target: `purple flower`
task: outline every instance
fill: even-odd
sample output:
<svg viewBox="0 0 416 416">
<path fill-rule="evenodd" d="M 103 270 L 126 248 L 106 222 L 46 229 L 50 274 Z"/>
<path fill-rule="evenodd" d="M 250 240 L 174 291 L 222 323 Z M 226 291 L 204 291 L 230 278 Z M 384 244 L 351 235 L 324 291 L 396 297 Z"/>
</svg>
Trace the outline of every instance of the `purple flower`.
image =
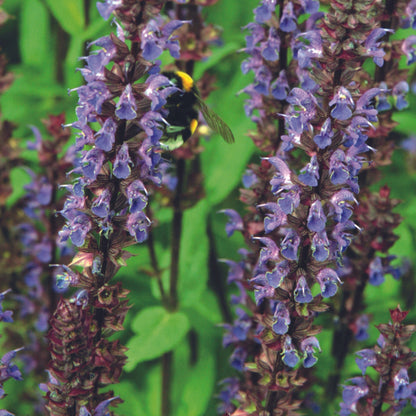
<svg viewBox="0 0 416 416">
<path fill-rule="evenodd" d="M 229 219 L 225 227 L 226 233 L 228 237 L 231 237 L 235 230 L 242 231 L 243 229 L 243 222 L 238 212 L 232 209 L 225 209 L 218 212 L 223 213 L 227 215 Z"/>
<path fill-rule="evenodd" d="M 276 0 L 262 0 L 261 2 L 261 6 L 258 6 L 255 10 L 254 8 L 255 19 L 257 23 L 264 23 L 272 17 L 272 13 L 274 13 L 276 5 Z"/>
<path fill-rule="evenodd" d="M 313 297 L 310 289 L 308 285 L 304 276 L 301 276 L 298 280 L 297 285 L 294 291 L 294 297 L 297 303 L 308 303 L 312 301 Z"/>
<path fill-rule="evenodd" d="M 319 173 L 319 166 L 318 164 L 316 154 L 311 157 L 310 163 L 307 164 L 301 171 L 301 172 L 305 172 L 297 176 L 299 180 L 306 185 L 314 187 L 318 185 Z"/>
<path fill-rule="evenodd" d="M 337 274 L 334 270 L 329 268 L 324 269 L 320 270 L 316 277 L 316 278 L 320 285 L 321 289 L 321 293 L 324 298 L 326 298 L 334 296 L 338 289 L 337 283 L 341 283 Z"/>
<path fill-rule="evenodd" d="M 85 176 L 90 179 L 95 180 L 97 176 L 100 171 L 104 161 L 105 156 L 102 150 L 97 148 L 93 148 L 85 153 L 81 161 L 83 162 L 82 170 Z"/>
<path fill-rule="evenodd" d="M 294 261 L 298 259 L 298 250 L 300 242 L 300 238 L 296 231 L 292 229 L 288 229 L 284 238 L 281 244 L 281 254 L 289 260 L 294 260 Z"/>
<path fill-rule="evenodd" d="M 278 100 L 284 100 L 286 99 L 289 88 L 289 86 L 285 70 L 281 70 L 277 79 L 270 84 L 271 93 L 274 98 Z"/>
<path fill-rule="evenodd" d="M 237 370 L 242 372 L 244 370 L 245 362 L 245 361 L 247 357 L 247 352 L 243 347 L 239 347 L 235 349 L 230 358 L 230 362 L 231 366 Z"/>
<path fill-rule="evenodd" d="M 328 146 L 332 143 L 332 138 L 334 134 L 332 130 L 331 123 L 331 119 L 327 118 L 322 126 L 320 131 L 318 134 L 314 136 L 314 141 L 318 146 L 321 150 Z"/>
<path fill-rule="evenodd" d="M 95 138 L 95 145 L 99 148 L 105 151 L 109 151 L 111 150 L 115 140 L 115 134 L 117 125 L 111 117 L 108 117 L 105 121 L 100 130 L 96 133 Z"/>
<path fill-rule="evenodd" d="M 133 213 L 128 216 L 127 225 L 127 229 L 131 236 L 133 236 L 138 243 L 141 243 L 147 239 L 148 231 L 149 226 L 150 228 L 150 221 L 143 212 L 136 212 L 138 213 Z"/>
<path fill-rule="evenodd" d="M 105 0 L 105 3 L 103 3 L 97 2 L 96 5 L 99 12 L 101 16 L 104 20 L 107 20 L 110 16 L 114 10 L 115 10 L 119 7 L 122 6 L 123 2 L 122 0 Z"/>
<path fill-rule="evenodd" d="M 12 350 L 4 354 L 0 361 L 0 382 L 1 384 L 5 381 L 10 378 L 14 378 L 16 380 L 23 380 L 20 370 L 18 368 L 12 361 L 16 356 L 16 353 L 24 349 L 20 348 L 18 349 Z"/>
<path fill-rule="evenodd" d="M 398 83 L 393 87 L 392 94 L 396 101 L 395 102 L 395 106 L 399 111 L 405 108 L 409 105 L 407 101 L 406 100 L 406 95 L 408 94 L 409 90 L 409 86 L 407 82 L 405 81 L 401 81 Z"/>
<path fill-rule="evenodd" d="M 351 205 L 348 203 L 349 201 L 353 202 L 358 203 L 351 192 L 345 189 L 342 189 L 333 195 L 330 200 L 332 205 L 330 212 L 334 217 L 335 221 L 339 222 L 344 223 L 351 217 L 352 213 Z"/>
<path fill-rule="evenodd" d="M 326 223 L 326 219 L 320 200 L 315 200 L 317 201 L 313 202 L 309 210 L 309 214 L 307 220 L 307 226 L 309 230 L 318 233 L 324 231 Z"/>
<path fill-rule="evenodd" d="M 262 244 L 266 245 L 260 251 L 259 260 L 257 266 L 257 267 L 261 268 L 265 267 L 268 261 L 272 260 L 278 260 L 279 258 L 279 250 L 276 244 L 272 239 L 265 237 L 255 237 L 252 239 L 259 240 Z"/>
<path fill-rule="evenodd" d="M 75 217 L 73 221 L 70 224 L 70 237 L 73 244 L 78 247 L 82 246 L 88 233 L 92 226 L 91 222 L 88 216 L 84 214 L 80 213 L 79 215 Z"/>
<path fill-rule="evenodd" d="M 330 170 L 329 170 L 331 182 L 335 185 L 340 185 L 345 183 L 349 179 L 350 175 L 349 171 L 345 163 L 346 159 L 345 154 L 341 149 L 337 149 L 330 157 Z"/>
<path fill-rule="evenodd" d="M 288 334 L 285 338 L 285 340 L 283 350 L 283 361 L 287 366 L 291 367 L 295 367 L 299 360 L 299 358 L 295 348 L 293 346 L 291 337 Z"/>
<path fill-rule="evenodd" d="M 355 385 L 350 385 L 344 386 L 342 396 L 344 404 L 350 408 L 352 408 L 355 406 L 359 399 L 367 395 L 369 391 L 369 389 L 363 377 L 355 377 L 348 380 Z"/>
<path fill-rule="evenodd" d="M 360 369 L 362 373 L 363 376 L 366 372 L 367 367 L 376 365 L 376 354 L 374 350 L 372 349 L 364 349 L 362 350 L 361 350 L 356 353 L 360 358 L 356 358 L 356 361 L 355 359 L 357 365 Z"/>
<path fill-rule="evenodd" d="M 94 199 L 91 207 L 91 211 L 96 215 L 99 217 L 104 218 L 108 217 L 110 213 L 110 205 L 111 195 L 109 190 L 108 189 L 104 189 L 98 197 Z"/>
<path fill-rule="evenodd" d="M 113 167 L 113 172 L 114 176 L 120 179 L 125 179 L 129 177 L 131 170 L 129 166 L 132 162 L 129 155 L 129 151 L 128 144 L 125 142 L 119 149 L 116 156 Z"/>
<path fill-rule="evenodd" d="M 369 35 L 366 39 L 364 45 L 368 56 L 372 56 L 374 62 L 377 66 L 382 67 L 384 63 L 383 58 L 385 54 L 384 50 L 380 48 L 380 43 L 382 43 L 377 41 L 387 33 L 393 33 L 393 30 L 381 28 L 375 28 Z"/>
<path fill-rule="evenodd" d="M 325 231 L 319 233 L 315 233 L 312 238 L 311 248 L 312 254 L 316 261 L 322 262 L 328 259 L 330 250 L 329 251 L 330 244 L 327 235 Z"/>
<path fill-rule="evenodd" d="M 130 211 L 132 213 L 137 213 L 141 211 L 146 207 L 148 199 L 147 196 L 147 191 L 144 185 L 141 181 L 137 179 L 128 186 L 126 190 L 126 194 L 128 199 Z"/>
<path fill-rule="evenodd" d="M 282 335 L 286 334 L 291 321 L 289 312 L 283 302 L 278 302 L 276 305 L 275 311 L 273 317 L 275 318 L 272 327 L 273 331 L 277 334 Z"/>
<path fill-rule="evenodd" d="M 352 115 L 352 111 L 351 108 L 354 108 L 354 102 L 349 91 L 345 88 L 341 86 L 338 91 L 334 97 L 329 103 L 330 107 L 331 106 L 335 105 L 331 112 L 331 116 L 336 119 L 341 121 L 349 119 Z"/>
<path fill-rule="evenodd" d="M 269 61 L 273 62 L 279 60 L 280 39 L 277 32 L 276 28 L 271 27 L 269 30 L 269 35 L 267 41 L 261 42 L 262 54 L 263 58 Z"/>
<path fill-rule="evenodd" d="M 131 84 L 128 84 L 121 95 L 118 103 L 117 104 L 115 114 L 121 119 L 130 120 L 136 118 L 137 114 L 136 112 L 137 106 L 136 101 L 133 95 L 132 90 Z"/>
<path fill-rule="evenodd" d="M 264 228 L 266 234 L 271 232 L 275 229 L 281 225 L 286 223 L 286 215 L 282 210 L 279 204 L 271 202 L 270 203 L 262 204 L 256 207 L 268 210 L 272 213 L 271 214 L 267 214 L 264 219 Z"/>
<path fill-rule="evenodd" d="M 275 265 L 275 266 L 271 271 L 267 271 L 265 275 L 266 278 L 269 285 L 275 288 L 279 287 L 283 280 L 289 272 L 289 265 L 287 261 L 283 260 Z"/>
<path fill-rule="evenodd" d="M 166 98 L 179 90 L 176 86 L 172 86 L 172 82 L 168 78 L 163 75 L 156 74 L 151 76 L 147 79 L 146 83 L 148 86 L 145 93 L 151 100 L 151 110 L 156 111 L 160 110 L 166 103 Z"/>
<path fill-rule="evenodd" d="M 402 49 L 403 53 L 407 56 L 407 65 L 411 65 L 412 63 L 416 62 L 416 48 L 413 46 L 416 45 L 416 35 L 412 35 L 407 38 L 407 40 L 406 38 L 402 44 Z"/>
<path fill-rule="evenodd" d="M 368 339 L 369 335 L 368 333 L 369 319 L 367 315 L 360 315 L 356 320 L 354 325 L 355 329 L 354 331 L 356 340 L 359 341 L 363 341 L 367 339 Z"/>
<path fill-rule="evenodd" d="M 401 400 L 409 398 L 409 397 L 412 393 L 411 389 L 409 387 L 409 379 L 407 371 L 407 369 L 403 367 L 399 371 L 394 377 L 394 398 L 397 400 Z"/>
<path fill-rule="evenodd" d="M 378 286 L 382 284 L 385 280 L 384 276 L 384 272 L 382 262 L 380 257 L 376 257 L 370 262 L 369 267 L 368 274 L 369 272 L 369 283 L 373 285 L 374 286 Z"/>
<path fill-rule="evenodd" d="M 293 5 L 290 1 L 284 6 L 282 16 L 280 22 L 280 29 L 285 32 L 292 32 L 296 30 L 297 28 L 297 22 L 296 17 L 293 11 Z"/>
<path fill-rule="evenodd" d="M 305 368 L 309 368 L 313 366 L 317 361 L 317 358 L 313 355 L 315 350 L 316 349 L 320 351 L 321 351 L 320 345 L 319 342 L 316 337 L 309 337 L 304 339 L 301 343 L 300 349 L 307 356 L 305 356 L 303 361 L 303 365 Z"/>
</svg>

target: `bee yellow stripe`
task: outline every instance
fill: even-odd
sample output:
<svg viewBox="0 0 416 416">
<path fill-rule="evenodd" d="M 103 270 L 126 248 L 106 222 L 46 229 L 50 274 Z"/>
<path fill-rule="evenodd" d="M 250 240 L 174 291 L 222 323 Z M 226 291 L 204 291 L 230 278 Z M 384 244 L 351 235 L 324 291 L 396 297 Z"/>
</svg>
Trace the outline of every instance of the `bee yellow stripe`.
<svg viewBox="0 0 416 416">
<path fill-rule="evenodd" d="M 196 119 L 192 119 L 190 123 L 190 129 L 192 134 L 194 133 L 198 125 L 198 120 Z"/>
<path fill-rule="evenodd" d="M 194 84 L 194 81 L 191 76 L 186 73 L 182 71 L 175 71 L 176 75 L 180 77 L 182 81 L 183 87 L 183 89 L 187 92 L 191 91 L 192 88 Z"/>
</svg>

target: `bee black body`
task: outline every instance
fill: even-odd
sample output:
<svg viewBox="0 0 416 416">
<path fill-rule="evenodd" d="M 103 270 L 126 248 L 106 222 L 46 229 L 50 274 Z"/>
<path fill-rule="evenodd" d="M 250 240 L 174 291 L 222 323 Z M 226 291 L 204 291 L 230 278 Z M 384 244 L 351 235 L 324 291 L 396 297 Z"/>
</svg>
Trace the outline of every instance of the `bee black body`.
<svg viewBox="0 0 416 416">
<path fill-rule="evenodd" d="M 182 77 L 177 73 L 182 74 L 179 70 L 176 72 L 166 72 L 162 74 L 167 77 L 181 90 L 168 97 L 165 107 L 169 112 L 166 118 L 167 121 L 171 126 L 182 127 L 183 130 L 169 133 L 169 127 L 167 130 L 166 135 L 174 136 L 179 132 L 182 136 L 183 142 L 189 139 L 195 130 L 198 123 L 198 114 L 197 107 L 198 101 L 197 97 L 199 93 L 193 82 L 190 84 L 185 83 Z"/>
<path fill-rule="evenodd" d="M 167 122 L 161 142 L 162 147 L 173 150 L 179 147 L 190 138 L 197 128 L 199 111 L 203 114 L 205 120 L 210 128 L 221 135 L 228 144 L 234 142 L 234 138 L 232 133 L 228 126 L 224 123 L 220 117 L 207 107 L 205 103 L 201 100 L 200 94 L 191 76 L 184 72 L 180 71 L 173 72 L 163 72 L 162 74 L 170 79 L 171 83 L 180 90 L 167 97 L 164 107 L 167 111 L 165 118 Z"/>
</svg>

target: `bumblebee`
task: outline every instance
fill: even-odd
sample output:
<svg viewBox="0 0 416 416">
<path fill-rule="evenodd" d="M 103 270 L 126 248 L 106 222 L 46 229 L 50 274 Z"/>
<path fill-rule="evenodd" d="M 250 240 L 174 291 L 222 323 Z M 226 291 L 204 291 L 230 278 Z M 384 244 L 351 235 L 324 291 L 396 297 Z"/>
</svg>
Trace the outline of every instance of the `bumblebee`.
<svg viewBox="0 0 416 416">
<path fill-rule="evenodd" d="M 164 108 L 169 111 L 166 118 L 167 124 L 164 130 L 164 134 L 160 140 L 163 147 L 169 150 L 173 150 L 179 147 L 190 138 L 195 131 L 198 125 L 198 111 L 200 111 L 209 127 L 214 131 L 222 136 L 227 143 L 233 143 L 235 140 L 232 132 L 225 122 L 204 103 L 196 86 L 191 76 L 184 72 L 180 71 L 173 72 L 163 72 L 162 74 L 170 80 L 172 84 L 181 90 L 174 93 L 168 97 Z"/>
</svg>

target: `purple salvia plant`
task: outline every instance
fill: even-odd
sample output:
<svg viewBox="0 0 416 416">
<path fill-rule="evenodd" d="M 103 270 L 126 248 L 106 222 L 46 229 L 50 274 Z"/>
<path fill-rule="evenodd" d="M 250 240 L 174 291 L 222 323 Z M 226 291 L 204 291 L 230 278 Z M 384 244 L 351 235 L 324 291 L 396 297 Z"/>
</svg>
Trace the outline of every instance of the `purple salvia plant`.
<svg viewBox="0 0 416 416">
<path fill-rule="evenodd" d="M 0 361 L 0 400 L 5 397 L 6 393 L 3 387 L 4 383 L 9 379 L 21 380 L 23 379 L 20 371 L 16 364 L 13 361 L 19 351 L 23 350 L 23 348 L 18 348 L 5 353 L 2 357 Z M 0 293 L 0 322 L 10 323 L 14 321 L 12 317 L 13 313 L 11 310 L 3 310 L 3 302 L 5 297 L 11 290 L 10 288 L 4 292 Z M 6 410 L 0 410 L 0 414 L 2 414 L 5 416 L 15 416 Z"/>
<path fill-rule="evenodd" d="M 341 409 L 339 415 L 348 416 L 352 414 L 359 414 L 365 416 L 386 416 L 400 413 L 409 404 L 416 409 L 416 381 L 410 382 L 408 372 L 409 368 L 416 359 L 415 353 L 406 345 L 416 330 L 416 325 L 405 325 L 403 321 L 408 313 L 398 307 L 390 312 L 392 322 L 376 326 L 380 333 L 376 346 L 358 351 L 356 361 L 357 365 L 362 372 L 362 376 L 358 376 L 348 380 L 349 384 L 343 386 Z M 368 367 L 372 367 L 377 373 L 376 377 L 365 374 Z"/>
<path fill-rule="evenodd" d="M 332 353 L 335 359 L 335 365 L 327 383 L 327 392 L 331 398 L 336 394 L 344 361 L 352 340 L 364 340 L 367 336 L 367 329 L 369 321 L 368 315 L 361 315 L 364 305 L 363 295 L 367 284 L 378 286 L 384 282 L 386 273 L 397 279 L 400 275 L 400 268 L 391 264 L 396 258 L 388 255 L 388 251 L 397 239 L 392 230 L 398 226 L 401 220 L 399 215 L 392 212 L 398 201 L 390 199 L 388 187 L 382 187 L 379 192 L 369 190 L 369 186 L 380 179 L 379 167 L 390 163 L 392 153 L 395 147 L 395 136 L 390 133 L 395 125 L 392 119 L 393 111 L 402 109 L 408 106 L 405 95 L 409 88 L 406 82 L 408 71 L 404 69 L 399 69 L 399 62 L 402 55 L 407 55 L 407 64 L 412 63 L 412 43 L 411 38 L 404 40 L 391 40 L 391 34 L 399 31 L 401 27 L 407 27 L 413 18 L 414 11 L 405 0 L 393 3 L 387 2 L 375 10 L 375 20 L 381 26 L 374 29 L 364 43 L 364 48 L 372 57 L 376 66 L 374 77 L 368 84 L 371 88 L 356 102 L 371 123 L 378 121 L 369 131 L 369 139 L 367 143 L 378 151 L 371 154 L 371 160 L 360 173 L 358 183 L 361 190 L 357 198 L 358 206 L 354 209 L 353 220 L 360 228 L 360 232 L 344 255 L 344 265 L 337 270 L 343 278 L 344 284 L 341 302 L 337 309 L 336 326 L 333 336 Z M 374 109 L 365 104 L 369 100 L 375 100 L 375 106 L 378 113 L 376 119 Z M 330 27 L 336 37 L 338 30 L 334 21 Z"/>
<path fill-rule="evenodd" d="M 243 218 L 243 234 L 252 252 L 246 253 L 241 263 L 230 262 L 229 280 L 237 283 L 241 294 L 233 301 L 246 305 L 224 339 L 224 345 L 232 345 L 236 348 L 231 358 L 234 367 L 243 371 L 244 379 L 237 389 L 235 379 L 229 379 L 228 387 L 221 393 L 226 400 L 220 410 L 231 413 L 235 408 L 232 401 L 239 403 L 234 415 L 257 415 L 296 414 L 302 403 L 297 393 L 303 385 L 305 390 L 308 372 L 300 367 L 309 368 L 316 363 L 315 353 L 321 349 L 316 336 L 321 330 L 314 325 L 314 315 L 327 309 L 324 299 L 334 297 L 341 282 L 339 268 L 355 234 L 360 232 L 358 220 L 352 221 L 360 187 L 359 174 L 363 166 L 372 156 L 364 156 L 371 150 L 369 136 L 374 147 L 379 144 L 384 155 L 391 145 L 384 144 L 386 136 L 393 126 L 389 117 L 379 130 L 372 132 L 378 113 L 375 100 L 387 92 L 378 84 L 369 82 L 370 75 L 363 69 L 364 60 L 371 59 L 377 68 L 384 68 L 384 61 L 397 61 L 401 55 L 392 47 L 387 58 L 381 38 L 392 31 L 382 25 L 378 7 L 372 1 L 332 3 L 327 14 L 318 13 L 316 2 L 280 1 L 277 15 L 275 1 L 263 0 L 254 12 L 256 22 L 248 25 L 251 35 L 246 38 L 249 57 L 242 65 L 243 72 L 254 71 L 255 81 L 243 91 L 250 95 L 245 111 L 257 124 L 257 131 L 251 135 L 256 145 L 271 154 L 258 165 L 251 165 L 243 180 L 247 187 L 242 193 L 242 200 L 249 205 L 250 213 Z M 386 220 L 386 234 L 398 224 L 397 216 Z M 226 212 L 232 219 L 227 234 L 233 226 L 241 223 L 235 213 Z M 301 26 L 297 24 L 298 15 L 304 12 L 312 14 Z M 390 62 L 384 78 L 392 77 L 397 67 Z M 412 61 L 411 41 L 402 47 Z M 397 101 L 403 100 L 404 86 L 396 89 Z M 288 63 L 288 46 L 293 49 L 293 59 Z M 386 236 L 385 250 L 395 237 Z M 254 292 L 254 300 L 243 293 L 247 290 Z M 384 190 L 379 196 L 388 199 L 388 191 Z M 388 209 L 394 206 L 396 202 L 387 200 Z M 390 258 L 381 263 L 388 269 Z M 404 8 L 400 2 L 398 13 Z M 402 74 L 395 81 L 402 82 Z"/>
<path fill-rule="evenodd" d="M 111 341 L 107 338 L 116 331 L 120 331 L 128 309 L 126 297 L 128 292 L 119 283 L 115 284 L 110 281 L 129 256 L 124 247 L 147 240 L 151 222 L 144 212 L 147 202 L 147 190 L 153 184 L 160 185 L 162 168 L 159 140 L 162 135 L 163 107 L 169 94 L 175 91 L 164 76 L 158 75 L 159 67 L 149 63 L 167 48 L 175 58 L 178 54 L 178 43 L 172 37 L 172 32 L 182 25 L 181 21 L 165 21 L 158 15 L 165 2 L 150 0 L 138 3 L 130 0 L 110 1 L 97 4 L 100 14 L 107 20 L 113 12 L 117 21 L 117 34 L 100 38 L 90 44 L 91 54 L 83 58 L 87 64 L 80 70 L 87 84 L 75 89 L 79 97 L 76 113 L 78 118 L 71 126 L 79 130 L 75 148 L 81 153 L 73 173 L 78 175 L 69 189 L 70 193 L 61 212 L 67 223 L 60 233 L 61 241 L 71 240 L 77 248 L 77 253 L 69 266 L 64 266 L 65 273 L 59 280 L 80 289 L 70 300 L 61 299 L 51 320 L 51 328 L 48 335 L 51 357 L 46 407 L 52 416 L 64 415 L 113 414 L 106 407 L 120 401 L 111 391 L 101 392 L 101 388 L 118 382 L 125 359 L 125 348 L 116 341 Z M 96 129 L 91 123 L 99 123 Z"/>
</svg>

